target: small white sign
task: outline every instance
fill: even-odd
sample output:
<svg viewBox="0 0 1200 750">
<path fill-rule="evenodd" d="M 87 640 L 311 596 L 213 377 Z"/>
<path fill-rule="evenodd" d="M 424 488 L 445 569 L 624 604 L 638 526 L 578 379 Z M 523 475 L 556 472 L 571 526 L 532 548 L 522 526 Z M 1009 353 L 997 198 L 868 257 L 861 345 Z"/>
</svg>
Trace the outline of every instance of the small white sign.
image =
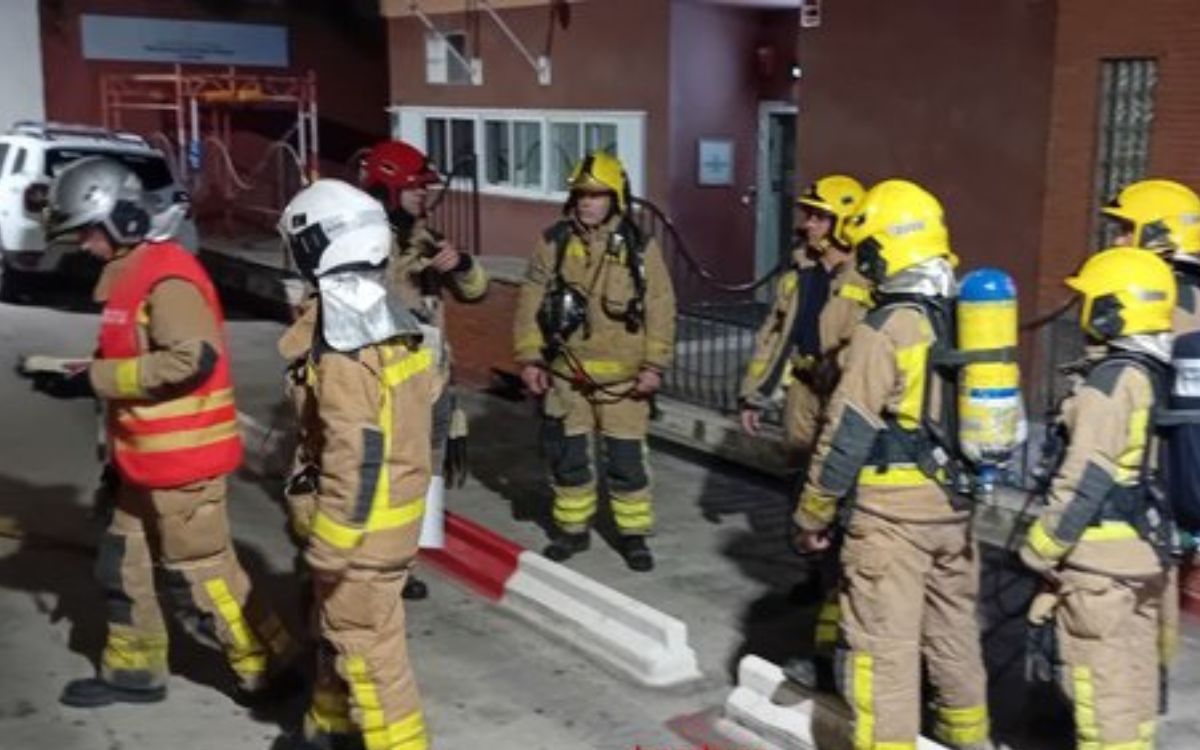
<svg viewBox="0 0 1200 750">
<path fill-rule="evenodd" d="M 84 57 L 88 59 L 274 67 L 288 67 L 288 28 L 277 25 L 214 22 L 84 14 L 82 18 L 82 44 Z"/>
<path fill-rule="evenodd" d="M 731 186 L 734 181 L 734 142 L 730 139 L 700 139 L 698 149 L 698 185 L 703 186 Z"/>
</svg>

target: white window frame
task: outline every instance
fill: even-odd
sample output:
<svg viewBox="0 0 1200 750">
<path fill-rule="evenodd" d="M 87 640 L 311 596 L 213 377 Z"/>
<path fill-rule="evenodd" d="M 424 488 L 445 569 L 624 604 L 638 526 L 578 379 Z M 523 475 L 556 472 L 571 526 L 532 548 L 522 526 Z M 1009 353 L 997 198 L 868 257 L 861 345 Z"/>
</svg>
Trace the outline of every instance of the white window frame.
<svg viewBox="0 0 1200 750">
<path fill-rule="evenodd" d="M 458 53 L 466 57 L 468 34 L 463 30 L 451 30 L 442 32 L 427 31 L 425 35 L 426 75 L 426 83 L 430 85 L 447 86 L 471 85 L 474 81 L 474 75 L 469 58 L 467 68 L 463 70 L 463 61 L 449 51 L 451 38 L 462 38 L 464 50 Z M 451 71 L 457 72 L 461 78 L 455 80 Z"/>
<path fill-rule="evenodd" d="M 567 191 L 550 188 L 551 174 L 550 143 L 551 123 L 576 122 L 580 124 L 602 124 L 615 126 L 617 133 L 617 150 L 629 176 L 632 192 L 639 197 L 645 195 L 645 161 L 646 113 L 642 111 L 439 107 L 397 105 L 390 107 L 393 137 L 410 143 L 423 150 L 427 149 L 425 120 L 429 118 L 470 119 L 475 123 L 475 142 L 480 194 L 559 204 L 567 199 Z M 492 185 L 486 181 L 487 147 L 484 126 L 485 120 L 502 120 L 510 122 L 538 122 L 541 127 L 542 159 L 542 188 L 525 188 L 508 185 Z"/>
</svg>

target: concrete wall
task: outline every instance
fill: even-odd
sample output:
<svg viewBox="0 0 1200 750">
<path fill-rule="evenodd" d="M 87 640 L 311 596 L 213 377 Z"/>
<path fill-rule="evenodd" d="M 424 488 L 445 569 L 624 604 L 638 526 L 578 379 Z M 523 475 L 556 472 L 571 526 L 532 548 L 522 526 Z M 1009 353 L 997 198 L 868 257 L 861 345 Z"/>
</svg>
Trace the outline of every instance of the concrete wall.
<svg viewBox="0 0 1200 750">
<path fill-rule="evenodd" d="M 753 277 L 755 256 L 755 204 L 741 201 L 748 188 L 757 184 L 758 102 L 766 100 L 791 101 L 793 93 L 788 75 L 798 22 L 795 12 L 766 12 L 677 0 L 672 3 L 670 33 L 671 59 L 670 82 L 670 187 L 667 209 L 696 258 L 724 280 L 743 281 Z M 698 140 L 709 137 L 728 138 L 734 140 L 734 185 L 699 187 L 697 180 Z M 757 52 L 762 47 L 774 60 L 770 66 L 759 66 Z"/>
<path fill-rule="evenodd" d="M 1044 176 L 1047 169 L 1047 123 L 1050 111 L 1056 3 L 1051 0 L 992 0 L 983 3 L 954 0 L 910 0 L 897 4 L 872 0 L 843 0 L 825 5 L 822 27 L 800 32 L 799 55 L 803 71 L 800 92 L 799 152 L 802 179 L 844 171 L 868 183 L 895 176 L 913 178 L 930 188 L 945 203 L 954 247 L 963 259 L 963 269 L 992 264 L 1013 273 L 1021 290 L 1025 316 L 1032 314 L 1041 239 Z"/>
<path fill-rule="evenodd" d="M 392 105 L 431 106 L 469 106 L 526 109 L 604 109 L 646 112 L 645 171 L 649 198 L 661 202 L 667 197 L 669 25 L 670 0 L 609 0 L 573 5 L 570 29 L 555 31 L 552 85 L 540 86 L 531 67 L 491 20 L 479 14 L 480 50 L 484 79 L 483 86 L 431 85 L 425 82 L 425 28 L 414 18 L 388 19 Z M 527 255 L 541 230 L 558 217 L 561 206 L 555 202 L 483 195 L 480 204 L 484 252 L 492 254 Z M 541 50 L 547 31 L 547 11 L 544 7 L 504 10 L 504 17 L 519 37 L 535 50 Z M 433 16 L 442 29 L 462 30 L 461 15 Z"/>
<path fill-rule="evenodd" d="M 0 26 L 0 62 L 6 72 L 0 79 L 0 130 L 5 130 L 15 121 L 23 119 L 42 119 L 45 113 L 43 72 L 39 26 L 39 0 L 7 0 L 3 12 L 3 22 Z"/>
</svg>

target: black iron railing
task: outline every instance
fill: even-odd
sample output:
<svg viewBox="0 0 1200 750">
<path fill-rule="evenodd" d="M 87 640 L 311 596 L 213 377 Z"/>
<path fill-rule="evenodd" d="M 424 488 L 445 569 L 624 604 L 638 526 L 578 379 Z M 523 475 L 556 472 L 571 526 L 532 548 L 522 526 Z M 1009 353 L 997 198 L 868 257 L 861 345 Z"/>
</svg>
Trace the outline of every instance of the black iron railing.
<svg viewBox="0 0 1200 750">
<path fill-rule="evenodd" d="M 642 231 L 659 242 L 673 283 L 678 305 L 675 361 L 665 378 L 664 395 L 723 413 L 736 411 L 739 385 L 753 350 L 754 335 L 767 306 L 755 297 L 777 275 L 778 270 L 748 281 L 731 281 L 723 278 L 700 262 L 690 250 L 679 230 L 660 208 L 647 200 L 635 198 L 631 202 L 633 219 Z"/>
</svg>

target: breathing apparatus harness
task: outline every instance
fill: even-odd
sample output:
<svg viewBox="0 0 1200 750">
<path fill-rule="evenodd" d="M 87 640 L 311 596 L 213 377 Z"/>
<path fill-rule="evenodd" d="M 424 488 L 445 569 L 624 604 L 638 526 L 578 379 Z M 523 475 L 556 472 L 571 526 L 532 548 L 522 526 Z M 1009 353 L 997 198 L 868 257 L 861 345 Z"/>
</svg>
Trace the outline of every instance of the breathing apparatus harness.
<svg viewBox="0 0 1200 750">
<path fill-rule="evenodd" d="M 933 328 L 934 340 L 927 355 L 921 417 L 915 430 L 905 429 L 893 415 L 885 418 L 885 428 L 878 436 L 866 463 L 882 472 L 892 463 L 912 463 L 926 476 L 955 491 L 956 496 L 973 494 L 972 480 L 978 465 L 963 451 L 959 438 L 959 424 L 957 384 L 960 371 L 971 363 L 1010 363 L 1016 361 L 1017 353 L 1014 347 L 966 351 L 955 348 L 956 334 L 955 303 L 953 299 L 905 293 L 878 294 L 872 315 L 885 315 L 899 307 L 917 308 Z M 939 407 L 935 415 L 931 408 L 934 387 L 940 392 Z"/>
<path fill-rule="evenodd" d="M 545 343 L 542 353 L 551 375 L 570 382 L 593 394 L 598 393 L 616 401 L 630 397 L 637 390 L 635 385 L 617 389 L 598 382 L 587 372 L 583 362 L 567 343 L 571 336 L 582 329 L 584 340 L 590 338 L 592 330 L 588 312 L 590 297 L 605 263 L 599 263 L 588 290 L 566 281 L 562 272 L 568 247 L 575 233 L 572 221 L 564 219 L 551 227 L 544 233 L 544 239 L 555 246 L 555 263 L 553 276 L 537 314 L 537 322 Z M 646 239 L 639 228 L 625 215 L 609 237 L 605 256 L 623 258 L 634 287 L 634 293 L 622 315 L 627 333 L 637 334 L 645 324 L 646 277 L 644 253 Z M 561 359 L 567 365 L 567 370 L 556 368 L 553 363 Z"/>
</svg>

